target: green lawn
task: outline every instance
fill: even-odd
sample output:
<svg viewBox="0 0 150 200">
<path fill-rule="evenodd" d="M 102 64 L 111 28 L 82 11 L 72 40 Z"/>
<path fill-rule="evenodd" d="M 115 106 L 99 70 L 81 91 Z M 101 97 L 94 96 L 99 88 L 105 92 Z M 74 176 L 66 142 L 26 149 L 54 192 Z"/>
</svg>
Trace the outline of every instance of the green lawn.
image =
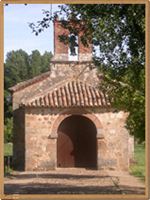
<svg viewBox="0 0 150 200">
<path fill-rule="evenodd" d="M 13 153 L 13 147 L 12 143 L 5 143 L 4 146 L 4 155 L 7 156 L 11 156 Z"/>
<path fill-rule="evenodd" d="M 137 144 L 139 145 L 135 145 L 135 156 L 134 154 L 135 163 L 130 166 L 130 173 L 135 176 L 141 178 L 143 180 L 145 180 L 145 145 L 143 144 Z"/>
<path fill-rule="evenodd" d="M 13 144 L 11 143 L 5 143 L 4 146 L 4 155 L 7 156 L 12 156 L 13 154 Z M 12 172 L 12 168 L 11 170 L 10 166 L 5 166 L 4 169 L 4 174 L 5 176 Z"/>
</svg>

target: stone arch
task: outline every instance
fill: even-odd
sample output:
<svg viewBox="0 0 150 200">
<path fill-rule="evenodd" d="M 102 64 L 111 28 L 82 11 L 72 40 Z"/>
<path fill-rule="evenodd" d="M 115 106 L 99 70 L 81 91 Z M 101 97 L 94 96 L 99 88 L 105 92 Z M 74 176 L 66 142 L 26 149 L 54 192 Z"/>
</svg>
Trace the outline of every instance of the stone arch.
<svg viewBox="0 0 150 200">
<path fill-rule="evenodd" d="M 55 138 L 59 137 L 57 135 L 57 131 L 59 126 L 64 119 L 70 116 L 75 115 L 80 115 L 86 117 L 94 123 L 97 129 L 97 133 L 99 136 L 99 131 L 100 133 L 102 129 L 102 125 L 100 121 L 94 113 L 93 115 L 93 113 L 86 110 L 81 109 L 83 110 L 82 111 L 80 110 L 72 110 L 68 109 L 70 110 L 65 110 L 65 111 L 60 113 L 60 114 L 55 121 L 52 127 L 51 132 L 51 138 Z"/>
</svg>

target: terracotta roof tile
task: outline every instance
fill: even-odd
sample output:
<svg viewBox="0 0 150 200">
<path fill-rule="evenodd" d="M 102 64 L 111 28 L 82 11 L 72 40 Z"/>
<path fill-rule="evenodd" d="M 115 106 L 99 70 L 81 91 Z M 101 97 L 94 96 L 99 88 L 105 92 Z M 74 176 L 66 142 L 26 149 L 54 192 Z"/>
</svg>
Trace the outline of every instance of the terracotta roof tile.
<svg viewBox="0 0 150 200">
<path fill-rule="evenodd" d="M 22 101 L 21 106 L 38 107 L 78 107 L 82 106 L 89 107 L 94 107 L 96 106 L 101 107 L 105 107 L 110 106 L 110 102 L 108 98 L 104 92 L 98 90 L 98 89 L 91 86 L 81 81 L 77 80 L 73 80 L 67 82 L 56 88 L 44 95 L 24 103 Z"/>
<path fill-rule="evenodd" d="M 25 88 L 33 84 L 43 80 L 50 76 L 50 71 L 43 73 L 33 78 L 26 81 L 21 82 L 12 87 L 9 88 L 10 91 L 15 92 Z"/>
</svg>

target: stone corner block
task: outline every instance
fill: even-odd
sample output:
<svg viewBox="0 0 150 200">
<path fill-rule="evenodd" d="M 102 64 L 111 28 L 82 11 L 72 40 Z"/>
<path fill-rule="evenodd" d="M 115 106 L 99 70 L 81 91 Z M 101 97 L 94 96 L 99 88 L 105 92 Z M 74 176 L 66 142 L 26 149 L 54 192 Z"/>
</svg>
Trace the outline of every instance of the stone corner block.
<svg viewBox="0 0 150 200">
<path fill-rule="evenodd" d="M 97 131 L 97 138 L 99 139 L 103 139 L 104 137 L 103 129 L 98 128 Z"/>
<path fill-rule="evenodd" d="M 58 137 L 57 133 L 51 133 L 53 134 L 49 135 L 48 139 L 57 139 Z"/>
</svg>

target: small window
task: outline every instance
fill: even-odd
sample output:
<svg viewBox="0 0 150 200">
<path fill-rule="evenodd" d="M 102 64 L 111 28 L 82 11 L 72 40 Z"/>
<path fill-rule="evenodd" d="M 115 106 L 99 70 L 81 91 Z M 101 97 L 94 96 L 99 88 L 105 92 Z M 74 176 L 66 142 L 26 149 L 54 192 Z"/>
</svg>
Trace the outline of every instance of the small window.
<svg viewBox="0 0 150 200">
<path fill-rule="evenodd" d="M 68 53 L 69 61 L 78 61 L 78 36 L 77 36 L 74 34 L 70 34 L 69 37 L 69 46 Z"/>
</svg>

